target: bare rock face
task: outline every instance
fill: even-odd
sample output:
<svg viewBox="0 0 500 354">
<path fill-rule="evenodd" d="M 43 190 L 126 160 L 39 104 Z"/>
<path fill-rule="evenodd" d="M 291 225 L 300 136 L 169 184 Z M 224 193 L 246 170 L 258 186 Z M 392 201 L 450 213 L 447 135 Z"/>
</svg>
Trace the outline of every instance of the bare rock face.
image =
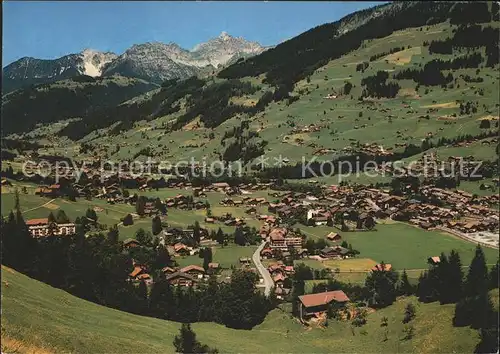
<svg viewBox="0 0 500 354">
<path fill-rule="evenodd" d="M 134 45 L 120 55 L 108 52 L 102 52 L 90 49 L 86 49 L 80 53 L 67 55 L 57 59 L 39 59 L 26 57 L 10 64 L 3 69 L 3 76 L 4 80 L 3 89 L 4 93 L 33 84 L 46 83 L 68 78 L 79 75 L 87 75 L 93 77 L 116 75 L 140 78 L 151 82 L 160 83 L 167 79 L 178 78 L 182 79 L 212 70 L 231 63 L 240 58 L 258 54 L 268 49 L 255 42 L 251 42 L 239 37 L 234 37 L 223 31 L 220 36 L 195 46 L 192 50 L 187 50 L 174 43 L 165 44 L 157 42 Z"/>
</svg>

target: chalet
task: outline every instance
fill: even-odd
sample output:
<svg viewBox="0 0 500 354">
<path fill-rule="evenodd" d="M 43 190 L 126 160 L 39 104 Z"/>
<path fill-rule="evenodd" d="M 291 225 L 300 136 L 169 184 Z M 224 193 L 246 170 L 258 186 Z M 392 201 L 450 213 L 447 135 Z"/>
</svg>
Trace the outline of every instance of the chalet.
<svg viewBox="0 0 500 354">
<path fill-rule="evenodd" d="M 272 249 L 268 248 L 264 248 L 260 253 L 261 258 L 266 259 L 273 258 L 273 253 Z"/>
<path fill-rule="evenodd" d="M 344 258 L 350 250 L 340 246 L 335 246 L 333 247 L 326 247 L 321 250 L 321 256 L 325 258 L 329 258 L 340 257 Z"/>
<path fill-rule="evenodd" d="M 168 274 L 172 274 L 176 272 L 177 271 L 173 268 L 167 266 L 167 267 L 162 268 L 162 272 L 168 275 Z"/>
<path fill-rule="evenodd" d="M 243 257 L 239 258 L 239 260 L 240 264 L 245 265 L 250 265 L 251 263 L 251 258 L 247 257 Z"/>
<path fill-rule="evenodd" d="M 176 243 L 174 246 L 174 250 L 177 254 L 185 256 L 190 254 L 190 252 L 189 247 L 182 243 Z"/>
<path fill-rule="evenodd" d="M 215 219 L 211 217 L 206 217 L 205 220 L 206 223 L 211 223 L 211 224 L 215 223 Z"/>
<path fill-rule="evenodd" d="M 196 265 L 190 265 L 180 269 L 181 274 L 182 273 L 185 273 L 190 275 L 194 277 L 199 279 L 203 277 L 205 275 L 205 271 L 204 268 L 201 267 Z"/>
<path fill-rule="evenodd" d="M 35 191 L 35 194 L 37 194 L 41 196 L 56 197 L 60 195 L 61 193 L 61 185 L 59 184 L 52 184 L 54 185 L 47 186 L 43 186 L 39 188 Z"/>
<path fill-rule="evenodd" d="M 209 270 L 213 270 L 213 271 L 221 269 L 220 268 L 220 264 L 218 263 L 217 263 L 212 262 L 208 263 L 208 266 Z"/>
<path fill-rule="evenodd" d="M 224 182 L 221 182 L 217 183 L 212 183 L 212 187 L 217 190 L 223 190 L 230 187 L 228 183 Z"/>
<path fill-rule="evenodd" d="M 309 254 L 307 249 L 302 248 L 297 251 L 297 255 L 302 258 L 304 258 L 308 256 Z"/>
<path fill-rule="evenodd" d="M 250 214 L 255 214 L 257 210 L 256 209 L 255 207 L 251 207 L 245 211 L 245 213 Z"/>
<path fill-rule="evenodd" d="M 391 264 L 387 264 L 381 263 L 382 264 L 377 264 L 370 269 L 373 271 L 390 271 L 392 269 L 392 265 Z"/>
<path fill-rule="evenodd" d="M 180 272 L 176 272 L 167 276 L 166 279 L 171 285 L 176 286 L 191 286 L 195 285 L 198 281 L 196 278 L 188 274 Z"/>
<path fill-rule="evenodd" d="M 26 221 L 26 225 L 29 231 L 33 237 L 43 237 L 51 235 L 63 236 L 66 235 L 71 235 L 75 234 L 76 230 L 76 225 L 72 223 L 63 223 L 59 224 L 55 222 L 50 223 L 47 218 L 41 218 L 37 219 L 31 219 Z"/>
<path fill-rule="evenodd" d="M 274 276 L 278 274 L 282 274 L 284 275 L 285 273 L 284 268 L 283 270 L 282 265 L 275 263 L 276 264 L 271 264 L 268 268 L 269 273 Z"/>
<path fill-rule="evenodd" d="M 315 226 L 322 226 L 326 225 L 328 221 L 328 217 L 321 215 L 317 216 L 314 216 L 311 218 Z"/>
<path fill-rule="evenodd" d="M 440 263 L 440 257 L 438 256 L 431 256 L 433 257 L 429 257 L 427 261 L 428 261 L 429 264 L 435 265 L 439 263 Z"/>
<path fill-rule="evenodd" d="M 284 266 L 283 268 L 285 272 L 286 275 L 290 275 L 294 273 L 294 267 L 292 266 Z"/>
<path fill-rule="evenodd" d="M 124 248 L 125 247 L 127 249 L 136 247 L 140 246 L 140 242 L 134 239 L 129 238 L 123 241 Z"/>
<path fill-rule="evenodd" d="M 143 282 L 147 285 L 151 285 L 153 283 L 153 279 L 152 278 L 149 274 L 145 273 L 141 273 L 143 274 L 139 274 L 136 278 L 137 281 L 145 281 Z"/>
<path fill-rule="evenodd" d="M 257 197 L 259 198 L 255 198 L 256 203 L 261 205 L 268 204 L 268 203 L 264 197 Z"/>
<path fill-rule="evenodd" d="M 299 306 L 299 315 L 301 320 L 309 318 L 320 312 L 324 312 L 328 310 L 328 305 L 333 302 L 341 304 L 345 304 L 350 301 L 346 294 L 341 290 L 332 291 L 299 296 L 300 303 Z"/>
<path fill-rule="evenodd" d="M 236 219 L 227 219 L 229 220 L 225 220 L 224 223 L 227 226 L 235 226 L 237 222 Z"/>
<path fill-rule="evenodd" d="M 282 274 L 280 273 L 273 277 L 273 280 L 274 284 L 278 287 L 283 287 L 283 283 L 285 279 L 285 276 Z"/>
<path fill-rule="evenodd" d="M 144 267 L 139 265 L 136 265 L 131 273 L 129 273 L 129 278 L 132 279 L 136 279 L 136 277 L 140 274 L 144 272 Z"/>
<path fill-rule="evenodd" d="M 275 290 L 276 298 L 279 300 L 285 300 L 286 297 L 290 294 L 291 290 L 291 289 L 284 288 L 282 287 L 276 287 Z"/>
<path fill-rule="evenodd" d="M 158 213 L 158 209 L 155 207 L 155 203 L 153 202 L 146 202 L 144 206 L 144 214 L 147 215 L 153 215 L 157 213 Z"/>
<path fill-rule="evenodd" d="M 342 239 L 340 235 L 337 233 L 331 232 L 327 235 L 327 239 L 331 241 L 335 241 L 336 242 L 341 240 Z"/>
<path fill-rule="evenodd" d="M 271 216 L 266 216 L 268 217 L 264 220 L 268 223 L 273 224 L 277 222 L 277 220 L 275 216 L 269 215 Z"/>
</svg>

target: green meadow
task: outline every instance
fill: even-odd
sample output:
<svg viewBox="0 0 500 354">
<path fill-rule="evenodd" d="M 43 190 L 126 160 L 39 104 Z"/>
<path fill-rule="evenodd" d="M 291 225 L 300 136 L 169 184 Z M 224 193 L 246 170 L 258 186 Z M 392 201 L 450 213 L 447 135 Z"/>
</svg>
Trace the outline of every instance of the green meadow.
<svg viewBox="0 0 500 354">
<path fill-rule="evenodd" d="M 269 313 L 263 323 L 250 330 L 234 330 L 215 323 L 194 323 L 193 328 L 201 342 L 216 348 L 222 353 L 237 352 L 243 353 L 274 352 L 298 353 L 365 352 L 368 347 L 370 352 L 459 353 L 472 352 L 479 340 L 478 332 L 467 327 L 458 328 L 451 325 L 455 305 L 424 304 L 418 303 L 414 297 L 400 299 L 390 307 L 368 314 L 366 325 L 360 328 L 351 327 L 350 323 L 330 320 L 327 328 L 306 328 L 290 315 L 290 306 L 276 309 Z M 1 321 L 2 352 L 30 352 L 45 353 L 68 352 L 94 352 L 98 353 L 125 352 L 174 352 L 172 342 L 180 327 L 179 323 L 129 314 L 94 304 L 29 278 L 2 265 L 2 302 L 3 308 Z M 410 301 L 416 305 L 416 317 L 412 322 L 416 332 L 411 340 L 404 340 L 403 326 L 404 308 Z M 380 327 L 382 317 L 388 318 L 388 327 Z M 496 300 L 499 294 L 497 289 L 493 294 Z"/>
</svg>

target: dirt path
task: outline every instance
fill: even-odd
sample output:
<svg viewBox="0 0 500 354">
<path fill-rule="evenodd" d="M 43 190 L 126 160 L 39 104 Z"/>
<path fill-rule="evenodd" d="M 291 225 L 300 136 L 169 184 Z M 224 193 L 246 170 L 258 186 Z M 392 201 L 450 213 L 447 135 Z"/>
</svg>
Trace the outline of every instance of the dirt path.
<svg viewBox="0 0 500 354">
<path fill-rule="evenodd" d="M 33 208 L 26 210 L 22 211 L 22 215 L 23 214 L 30 211 L 36 210 L 40 208 L 44 207 L 49 204 L 55 201 L 57 199 L 53 199 L 41 205 L 34 208 Z"/>
</svg>

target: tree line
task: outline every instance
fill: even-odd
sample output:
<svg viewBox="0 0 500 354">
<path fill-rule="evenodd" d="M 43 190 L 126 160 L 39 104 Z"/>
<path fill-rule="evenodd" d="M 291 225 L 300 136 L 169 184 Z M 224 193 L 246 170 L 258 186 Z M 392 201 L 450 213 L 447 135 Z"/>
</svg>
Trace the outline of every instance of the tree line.
<svg viewBox="0 0 500 354">
<path fill-rule="evenodd" d="M 453 37 L 450 37 L 444 40 L 431 41 L 429 45 L 429 51 L 432 55 L 433 53 L 444 54 L 452 54 L 454 49 L 467 48 L 474 48 L 485 47 L 486 59 L 486 66 L 493 67 L 499 63 L 499 55 L 498 51 L 499 37 L 499 29 L 488 26 L 483 27 L 480 25 L 475 24 L 471 25 L 460 25 L 455 31 Z"/>
<path fill-rule="evenodd" d="M 267 314 L 275 305 L 273 298 L 267 298 L 255 289 L 255 282 L 258 276 L 250 271 L 234 271 L 230 283 L 218 283 L 214 276 L 206 284 L 202 282 L 197 289 L 176 287 L 171 286 L 161 269 L 168 266 L 176 266 L 166 248 L 160 245 L 158 238 L 146 237 L 142 239 L 145 244 L 127 251 L 119 240 L 118 229 L 114 226 L 106 233 L 87 234 L 94 221 L 86 216 L 75 220 L 77 230 L 76 235 L 56 236 L 34 239 L 29 232 L 19 208 L 18 198 L 16 198 L 16 206 L 6 219 L 1 218 L 2 263 L 28 276 L 92 302 L 131 313 L 188 323 L 200 321 L 211 321 L 220 323 L 232 328 L 249 329 L 262 322 Z M 129 280 L 129 275 L 133 269 L 133 259 L 142 263 L 155 280 L 149 291 L 143 281 L 138 286 Z"/>
<path fill-rule="evenodd" d="M 388 11 L 380 16 L 371 18 L 364 24 L 341 35 L 338 32 L 342 20 L 337 22 L 316 27 L 259 55 L 234 64 L 226 68 L 219 73 L 220 78 L 241 78 L 247 76 L 257 76 L 266 72 L 266 82 L 275 86 L 280 84 L 288 86 L 290 92 L 293 87 L 294 83 L 311 75 L 315 70 L 324 65 L 329 61 L 335 59 L 360 47 L 364 40 L 385 37 L 395 31 L 407 28 L 418 27 L 440 23 L 445 21 L 451 17 L 457 16 L 456 12 L 450 13 L 451 8 L 461 9 L 464 5 L 460 3 L 455 4 L 439 2 L 400 3 L 397 11 Z M 356 16 L 356 12 L 350 16 Z M 471 22 L 477 21 L 471 18 Z"/>
</svg>

